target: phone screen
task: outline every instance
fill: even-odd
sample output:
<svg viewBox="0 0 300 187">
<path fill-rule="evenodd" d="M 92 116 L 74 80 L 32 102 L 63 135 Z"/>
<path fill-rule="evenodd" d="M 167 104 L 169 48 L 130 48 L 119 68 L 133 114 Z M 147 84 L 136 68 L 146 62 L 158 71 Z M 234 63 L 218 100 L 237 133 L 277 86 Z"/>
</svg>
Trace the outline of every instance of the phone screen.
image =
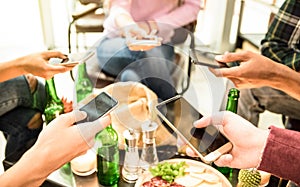
<svg viewBox="0 0 300 187">
<path fill-rule="evenodd" d="M 203 51 L 194 49 L 190 49 L 190 56 L 193 63 L 197 65 L 202 65 L 207 66 L 213 68 L 218 68 L 227 67 L 225 63 L 218 63 L 218 62 L 214 60 L 216 55 L 218 55 L 218 53 L 207 51 Z"/>
<path fill-rule="evenodd" d="M 169 124 L 162 120 L 163 125 L 173 125 L 170 127 L 181 134 L 187 142 L 188 141 L 203 157 L 210 153 L 213 152 L 228 142 L 229 142 L 219 131 L 215 126 L 210 125 L 205 128 L 195 128 L 192 123 L 203 117 L 187 100 L 180 96 L 174 99 L 169 100 L 168 102 L 164 102 L 161 104 L 157 105 L 157 108 L 161 114 L 165 117 Z"/>
<path fill-rule="evenodd" d="M 190 55 L 192 63 L 199 65 L 207 66 L 213 68 L 227 68 L 237 66 L 241 65 L 239 61 L 236 61 L 224 63 L 219 62 L 215 60 L 215 56 L 221 54 L 213 52 L 195 49 L 190 49 Z"/>
<path fill-rule="evenodd" d="M 85 111 L 87 114 L 87 118 L 79 122 L 86 122 L 93 121 L 103 116 L 113 109 L 118 104 L 117 100 L 116 100 L 110 96 L 107 93 L 103 92 L 102 92 L 85 105 L 78 110 Z"/>
</svg>

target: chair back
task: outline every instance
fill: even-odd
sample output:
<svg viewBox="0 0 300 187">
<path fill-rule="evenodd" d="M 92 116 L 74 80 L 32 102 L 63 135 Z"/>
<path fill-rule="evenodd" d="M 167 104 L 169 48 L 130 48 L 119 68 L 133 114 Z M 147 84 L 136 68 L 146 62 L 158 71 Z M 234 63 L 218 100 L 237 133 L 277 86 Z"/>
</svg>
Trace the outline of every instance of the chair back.
<svg viewBox="0 0 300 187">
<path fill-rule="evenodd" d="M 99 5 L 103 3 L 102 0 L 79 0 L 79 1 L 82 5 L 86 5 L 92 3 L 98 4 Z"/>
</svg>

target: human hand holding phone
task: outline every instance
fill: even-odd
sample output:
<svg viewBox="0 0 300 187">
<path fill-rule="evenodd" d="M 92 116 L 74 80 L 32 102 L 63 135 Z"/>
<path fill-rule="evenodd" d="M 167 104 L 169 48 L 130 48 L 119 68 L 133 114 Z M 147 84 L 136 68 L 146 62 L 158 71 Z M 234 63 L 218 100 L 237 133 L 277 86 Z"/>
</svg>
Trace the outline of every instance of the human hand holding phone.
<svg viewBox="0 0 300 187">
<path fill-rule="evenodd" d="M 258 166 L 267 138 L 268 138 L 269 130 L 260 129 L 256 127 L 248 121 L 240 116 L 229 111 L 222 111 L 214 114 L 210 116 L 204 117 L 199 120 L 195 121 L 194 127 L 201 128 L 211 126 L 219 126 L 220 132 L 226 136 L 229 139 L 233 146 L 231 150 L 227 153 L 220 156 L 214 163 L 219 166 L 225 166 L 233 168 L 254 168 Z"/>
<path fill-rule="evenodd" d="M 221 134 L 217 126 L 208 126 L 204 128 L 197 128 L 192 124 L 204 116 L 196 110 L 186 99 L 179 95 L 174 97 L 160 103 L 156 106 L 156 110 L 158 115 L 162 120 L 163 124 L 168 126 L 177 134 L 179 139 L 182 143 L 187 145 L 200 157 L 203 162 L 210 163 L 218 159 L 222 155 L 230 151 L 232 147 L 232 145 L 226 137 Z M 175 117 L 174 114 L 178 114 Z"/>
</svg>

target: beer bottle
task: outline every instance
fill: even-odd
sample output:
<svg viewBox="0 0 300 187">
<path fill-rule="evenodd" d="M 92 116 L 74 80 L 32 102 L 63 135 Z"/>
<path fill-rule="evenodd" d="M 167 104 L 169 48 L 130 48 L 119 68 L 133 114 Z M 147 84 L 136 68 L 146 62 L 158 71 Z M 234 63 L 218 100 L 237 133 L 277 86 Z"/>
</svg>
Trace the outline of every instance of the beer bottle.
<svg viewBox="0 0 300 187">
<path fill-rule="evenodd" d="M 86 70 L 86 63 L 82 63 L 78 65 L 78 72 L 77 79 L 75 84 L 76 90 L 77 102 L 79 102 L 85 98 L 93 92 L 93 86 L 92 82 L 89 77 Z"/>
<path fill-rule="evenodd" d="M 97 152 L 97 175 L 98 181 L 101 185 L 108 186 L 116 185 L 118 183 L 120 175 L 119 160 L 118 136 L 117 132 L 113 129 L 112 125 L 110 125 L 104 129 L 96 134 L 95 140 Z"/>
<path fill-rule="evenodd" d="M 235 88 L 231 88 L 229 91 L 227 101 L 226 110 L 229 111 L 234 112 L 232 113 L 237 113 L 238 105 L 239 94 L 239 90 Z M 216 167 L 218 171 L 219 171 L 223 174 L 229 178 L 229 180 L 232 179 L 233 171 L 233 169 L 228 167 Z"/>
<path fill-rule="evenodd" d="M 64 112 L 64 107 L 63 103 L 59 97 L 58 98 L 55 86 L 54 77 L 53 77 L 50 79 L 46 80 L 45 88 L 46 92 L 46 106 L 44 111 L 45 119 L 46 124 L 49 124 L 51 121 Z"/>
</svg>

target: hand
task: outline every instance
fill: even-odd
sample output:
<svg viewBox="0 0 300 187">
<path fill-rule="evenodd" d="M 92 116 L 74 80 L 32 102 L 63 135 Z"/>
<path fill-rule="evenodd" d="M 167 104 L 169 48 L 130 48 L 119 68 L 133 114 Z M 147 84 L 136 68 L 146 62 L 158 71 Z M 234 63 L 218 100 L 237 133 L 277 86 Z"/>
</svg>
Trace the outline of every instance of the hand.
<svg viewBox="0 0 300 187">
<path fill-rule="evenodd" d="M 30 73 L 37 76 L 42 77 L 46 79 L 52 78 L 55 74 L 62 73 L 68 71 L 69 71 L 74 67 L 68 67 L 57 65 L 53 65 L 48 63 L 49 58 L 59 58 L 64 59 L 68 57 L 63 54 L 63 53 L 56 51 L 46 51 L 44 52 L 43 52 L 32 54 L 16 59 L 16 62 L 20 64 L 20 65 L 23 69 L 23 74 L 27 74 Z"/>
<path fill-rule="evenodd" d="M 220 132 L 224 134 L 229 140 L 233 145 L 232 150 L 227 154 L 222 155 L 215 163 L 216 165 L 221 166 L 227 166 L 233 168 L 241 168 L 239 169 L 248 168 L 253 168 L 257 167 L 260 162 L 260 158 L 262 154 L 263 149 L 268 136 L 268 130 L 264 130 L 257 128 L 249 122 L 236 114 L 228 111 L 222 111 L 224 112 L 219 112 L 209 117 L 204 117 L 194 123 L 195 127 L 200 128 L 205 127 L 209 125 L 218 125 Z M 187 154 L 191 156 L 196 156 L 191 151 L 190 147 L 188 151 L 187 149 Z"/>
<path fill-rule="evenodd" d="M 232 68 L 226 68 L 214 69 L 210 68 L 210 71 L 218 77 L 226 77 L 234 83 L 236 87 L 241 88 L 252 88 L 272 85 L 276 80 L 278 76 L 275 76 L 278 72 L 282 71 L 283 65 L 275 62 L 270 59 L 259 54 L 248 51 L 242 51 L 244 52 L 231 53 L 227 53 L 223 55 L 219 55 L 215 57 L 215 61 L 216 60 L 222 63 L 227 63 L 236 61 L 240 61 L 240 66 L 230 67 Z"/>
<path fill-rule="evenodd" d="M 70 113 L 60 115 L 59 117 L 55 119 L 44 128 L 40 134 L 37 141 L 32 148 L 27 151 L 17 163 L 1 175 L 0 176 L 0 181 L 3 186 L 40 186 L 47 177 L 49 175 L 60 167 L 74 158 L 83 154 L 94 145 L 94 140 L 96 133 L 100 131 L 110 124 L 110 117 L 107 116 L 91 122 L 84 123 L 73 125 L 74 123 L 83 119 L 86 117 L 86 113 L 77 110 Z M 15 176 L 19 176 L 16 181 Z"/>
<path fill-rule="evenodd" d="M 61 115 L 50 123 L 42 130 L 36 143 L 33 148 L 36 150 L 49 152 L 47 158 L 48 156 L 49 161 L 47 162 L 53 166 L 55 170 L 65 163 L 78 156 L 84 153 L 94 145 L 94 139 L 96 134 L 110 124 L 110 117 L 108 116 L 99 119 L 92 122 L 89 122 L 73 125 L 74 123 L 83 119 L 86 117 L 86 113 L 77 110 L 73 110 L 75 111 L 65 114 Z"/>
<path fill-rule="evenodd" d="M 147 30 L 145 30 L 136 23 L 134 24 L 132 24 L 124 27 L 123 29 L 123 33 L 126 39 L 126 40 L 137 39 L 142 39 L 142 38 L 147 36 Z"/>
</svg>

